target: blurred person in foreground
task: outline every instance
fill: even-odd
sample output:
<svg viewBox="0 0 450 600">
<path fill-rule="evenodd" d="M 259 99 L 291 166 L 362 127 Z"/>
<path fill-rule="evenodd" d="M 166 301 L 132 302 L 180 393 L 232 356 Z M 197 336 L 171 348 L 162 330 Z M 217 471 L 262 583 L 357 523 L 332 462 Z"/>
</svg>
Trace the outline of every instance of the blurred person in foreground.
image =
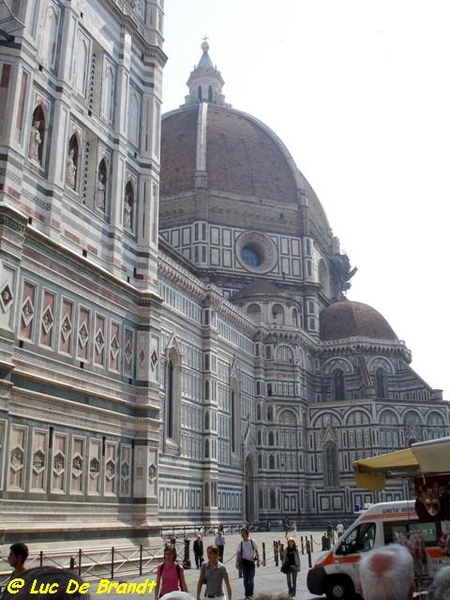
<svg viewBox="0 0 450 600">
<path fill-rule="evenodd" d="M 362 555 L 359 568 L 362 595 L 365 600 L 412 600 L 414 590 L 414 574 L 413 557 L 407 548 L 399 544 L 390 544 L 390 545 L 372 550 Z"/>
<path fill-rule="evenodd" d="M 428 589 L 428 600 L 450 600 L 450 566 L 446 566 L 438 570 L 435 574 L 432 582 Z"/>
</svg>

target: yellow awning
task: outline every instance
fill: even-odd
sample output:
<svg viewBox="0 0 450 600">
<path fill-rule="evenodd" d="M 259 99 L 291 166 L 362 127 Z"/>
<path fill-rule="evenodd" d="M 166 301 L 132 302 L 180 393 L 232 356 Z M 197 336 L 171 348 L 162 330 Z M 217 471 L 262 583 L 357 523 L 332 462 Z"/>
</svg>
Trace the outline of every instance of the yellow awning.
<svg viewBox="0 0 450 600">
<path fill-rule="evenodd" d="M 447 437 L 414 444 L 409 448 L 353 462 L 356 483 L 358 487 L 378 491 L 384 489 L 387 478 L 400 477 L 413 477 L 420 474 L 426 474 L 450 472 L 450 437 Z"/>
</svg>

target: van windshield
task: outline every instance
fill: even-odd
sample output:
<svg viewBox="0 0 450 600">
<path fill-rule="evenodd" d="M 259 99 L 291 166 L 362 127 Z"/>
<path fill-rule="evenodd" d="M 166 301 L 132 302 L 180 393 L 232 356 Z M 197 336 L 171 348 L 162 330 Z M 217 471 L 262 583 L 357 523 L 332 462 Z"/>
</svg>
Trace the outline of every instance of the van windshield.
<svg viewBox="0 0 450 600">
<path fill-rule="evenodd" d="M 374 546 L 375 542 L 376 526 L 375 522 L 364 522 L 353 529 L 343 538 L 340 546 L 336 549 L 335 554 L 340 555 L 344 555 L 354 553 L 370 551 Z"/>
</svg>

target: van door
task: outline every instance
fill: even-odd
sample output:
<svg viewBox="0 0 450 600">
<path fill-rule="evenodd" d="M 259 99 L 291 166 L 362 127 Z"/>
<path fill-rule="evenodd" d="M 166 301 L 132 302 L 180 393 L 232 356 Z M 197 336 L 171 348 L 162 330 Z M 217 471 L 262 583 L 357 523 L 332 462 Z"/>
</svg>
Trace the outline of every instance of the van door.
<svg viewBox="0 0 450 600">
<path fill-rule="evenodd" d="M 334 562 L 333 569 L 329 569 L 329 574 L 327 578 L 326 593 L 328 598 L 334 600 L 344 600 L 353 596 L 359 589 L 359 569 L 360 553 L 368 551 L 375 547 L 377 529 L 377 525 L 374 520 L 373 522 L 361 522 L 339 539 L 340 543 L 334 550 L 335 558 L 339 560 Z"/>
</svg>

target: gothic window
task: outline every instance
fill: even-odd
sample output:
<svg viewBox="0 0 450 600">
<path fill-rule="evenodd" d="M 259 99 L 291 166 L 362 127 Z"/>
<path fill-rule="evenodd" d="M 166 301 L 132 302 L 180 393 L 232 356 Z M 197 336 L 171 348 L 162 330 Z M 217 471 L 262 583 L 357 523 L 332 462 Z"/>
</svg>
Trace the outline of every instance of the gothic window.
<svg viewBox="0 0 450 600">
<path fill-rule="evenodd" d="M 205 507 L 209 507 L 210 503 L 209 484 L 208 482 L 205 483 L 204 494 L 204 501 Z"/>
<path fill-rule="evenodd" d="M 268 445 L 270 446 L 274 446 L 274 436 L 273 432 L 269 432 L 268 437 Z"/>
<path fill-rule="evenodd" d="M 292 325 L 296 327 L 299 325 L 299 324 L 298 312 L 296 308 L 292 309 Z"/>
<path fill-rule="evenodd" d="M 75 89 L 84 97 L 86 97 L 87 91 L 87 85 L 89 73 L 89 69 L 91 46 L 90 39 L 80 31 L 78 33 L 78 39 L 75 68 L 75 81 L 74 79 Z"/>
<path fill-rule="evenodd" d="M 238 421 L 238 412 L 236 392 L 233 390 L 231 390 L 230 407 L 231 440 L 231 450 L 233 453 L 237 452 L 237 443 Z"/>
<path fill-rule="evenodd" d="M 125 189 L 124 210 L 124 228 L 132 232 L 134 231 L 134 221 L 135 199 L 135 194 L 133 185 L 130 179 L 126 185 Z"/>
<path fill-rule="evenodd" d="M 380 368 L 376 369 L 375 379 L 376 395 L 378 399 L 383 399 L 387 398 L 388 394 L 387 383 L 387 378 L 384 369 Z"/>
<path fill-rule="evenodd" d="M 269 421 L 273 421 L 273 409 L 272 407 L 268 407 L 267 412 L 267 420 Z"/>
<path fill-rule="evenodd" d="M 262 445 L 262 435 L 261 431 L 258 431 L 257 434 L 257 443 L 258 445 Z"/>
<path fill-rule="evenodd" d="M 261 469 L 262 469 L 262 456 L 260 453 L 258 456 L 258 468 Z"/>
<path fill-rule="evenodd" d="M 212 87 L 210 84 L 208 87 L 208 101 L 209 103 L 213 103 L 213 92 Z"/>
<path fill-rule="evenodd" d="M 269 469 L 274 470 L 275 468 L 275 459 L 273 455 L 270 455 L 269 458 Z"/>
<path fill-rule="evenodd" d="M 333 400 L 339 401 L 340 400 L 345 400 L 345 385 L 344 374 L 341 369 L 336 369 L 333 374 Z"/>
<path fill-rule="evenodd" d="M 204 456 L 205 458 L 209 458 L 210 454 L 210 449 L 209 440 L 207 439 L 205 440 L 204 451 Z"/>
<path fill-rule="evenodd" d="M 322 453 L 323 470 L 324 484 L 325 488 L 329 488 L 338 486 L 339 481 L 338 458 L 336 445 L 331 442 L 327 442 L 324 447 Z"/>
<path fill-rule="evenodd" d="M 132 91 L 130 95 L 129 123 L 129 134 L 130 140 L 135 146 L 139 147 L 139 139 L 140 107 L 140 99 L 136 91 Z"/>
<path fill-rule="evenodd" d="M 210 422 L 209 411 L 206 411 L 205 414 L 205 419 L 204 417 L 205 425 L 205 430 L 209 430 L 210 428 Z"/>
<path fill-rule="evenodd" d="M 165 438 L 171 440 L 176 443 L 179 443 L 180 402 L 181 394 L 181 378 L 180 373 L 181 367 L 179 354 L 173 346 L 168 353 L 166 364 L 166 370 L 165 379 L 166 383 L 165 406 L 165 417 L 164 421 L 165 429 Z"/>
<path fill-rule="evenodd" d="M 45 16 L 45 25 L 44 23 L 41 51 L 44 59 L 50 67 L 53 67 L 56 51 L 59 15 L 53 5 L 47 8 Z"/>
<path fill-rule="evenodd" d="M 114 94 L 114 74 L 112 66 L 108 62 L 106 64 L 104 75 L 103 86 L 103 100 L 102 107 L 103 117 L 109 121 L 112 121 L 113 117 L 113 108 L 114 104 L 113 100 Z"/>
<path fill-rule="evenodd" d="M 262 405 L 258 404 L 256 410 L 257 416 L 257 420 L 261 420 L 262 418 L 261 410 L 261 406 Z"/>
<path fill-rule="evenodd" d="M 202 89 L 201 85 L 198 85 L 197 95 L 197 99 L 199 103 L 202 102 Z"/>
<path fill-rule="evenodd" d="M 263 489 L 260 488 L 258 491 L 259 503 L 259 508 L 262 509 L 263 509 Z"/>
<path fill-rule="evenodd" d="M 44 149 L 46 126 L 46 120 L 42 106 L 40 104 L 33 110 L 28 153 L 28 157 L 43 166 Z"/>
</svg>

